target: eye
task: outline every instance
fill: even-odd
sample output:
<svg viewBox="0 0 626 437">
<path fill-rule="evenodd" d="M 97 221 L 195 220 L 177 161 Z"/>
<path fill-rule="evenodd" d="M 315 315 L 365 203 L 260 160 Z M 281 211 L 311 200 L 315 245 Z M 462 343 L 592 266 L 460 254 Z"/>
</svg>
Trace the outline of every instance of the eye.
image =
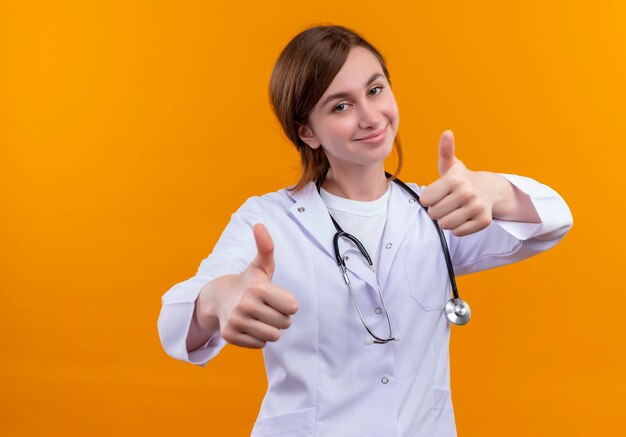
<svg viewBox="0 0 626 437">
<path fill-rule="evenodd" d="M 371 89 L 370 88 L 369 95 L 371 96 L 375 96 L 381 93 L 384 87 L 385 86 L 376 86 Z M 342 103 L 338 105 L 331 111 L 334 113 L 338 113 L 345 112 L 345 110 L 340 110 L 341 107 L 348 105 L 347 103 Z M 378 91 L 373 93 L 371 92 L 375 90 L 377 90 Z"/>
<path fill-rule="evenodd" d="M 337 109 L 343 106 L 348 105 L 346 103 L 342 103 L 338 105 L 333 109 L 332 113 L 333 112 L 335 113 L 344 112 L 344 110 L 339 110 Z"/>
<path fill-rule="evenodd" d="M 384 87 L 382 86 L 375 86 L 377 87 L 373 87 L 370 91 L 370 95 L 377 95 L 381 93 Z M 372 93 L 373 90 L 377 90 L 378 89 L 379 91 L 373 94 Z"/>
</svg>

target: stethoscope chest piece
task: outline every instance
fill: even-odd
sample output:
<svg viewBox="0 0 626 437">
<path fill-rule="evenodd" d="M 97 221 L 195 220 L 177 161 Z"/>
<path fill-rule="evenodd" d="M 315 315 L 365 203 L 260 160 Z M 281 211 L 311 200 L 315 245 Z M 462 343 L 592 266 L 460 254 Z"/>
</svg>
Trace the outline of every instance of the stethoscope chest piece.
<svg viewBox="0 0 626 437">
<path fill-rule="evenodd" d="M 447 303 L 445 309 L 446 315 L 449 321 L 454 324 L 459 325 L 463 325 L 469 322 L 471 315 L 471 311 L 469 306 L 463 299 L 457 298 L 451 298 Z"/>
</svg>

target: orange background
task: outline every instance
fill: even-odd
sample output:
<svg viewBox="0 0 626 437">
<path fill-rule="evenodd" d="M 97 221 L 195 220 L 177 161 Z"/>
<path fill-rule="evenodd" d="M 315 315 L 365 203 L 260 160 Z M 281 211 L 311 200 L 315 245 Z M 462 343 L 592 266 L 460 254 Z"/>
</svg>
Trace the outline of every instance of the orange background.
<svg viewBox="0 0 626 437">
<path fill-rule="evenodd" d="M 172 285 L 192 276 L 215 242 L 232 213 L 247 198 L 295 183 L 299 169 L 297 155 L 281 133 L 268 104 L 267 86 L 273 63 L 289 38 L 310 25 L 330 22 L 356 28 L 386 55 L 401 116 L 401 131 L 406 157 L 402 178 L 426 184 L 437 178 L 437 140 L 446 127 L 456 132 L 457 154 L 470 168 L 524 174 L 552 186 L 566 199 L 574 215 L 575 227 L 555 249 L 522 263 L 459 279 L 461 293 L 471 302 L 475 317 L 469 326 L 453 329 L 451 349 L 453 397 L 459 436 L 609 436 L 623 432 L 622 410 L 626 400 L 626 343 L 624 333 L 624 293 L 620 275 L 625 242 L 623 228 L 623 168 L 626 151 L 626 8 L 622 1 L 548 2 L 345 2 L 312 0 L 305 2 L 110 1 L 104 2 L 1 1 L 0 11 L 0 436 L 248 435 L 265 390 L 261 351 L 228 347 L 204 369 L 169 358 L 161 349 L 156 327 L 161 295 Z"/>
</svg>

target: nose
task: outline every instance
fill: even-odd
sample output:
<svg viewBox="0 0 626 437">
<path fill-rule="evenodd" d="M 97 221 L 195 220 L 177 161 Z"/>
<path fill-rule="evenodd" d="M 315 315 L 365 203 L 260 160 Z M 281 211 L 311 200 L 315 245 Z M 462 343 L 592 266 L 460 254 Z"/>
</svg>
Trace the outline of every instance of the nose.
<svg viewBox="0 0 626 437">
<path fill-rule="evenodd" d="M 365 129 L 371 127 L 378 127 L 380 123 L 381 116 L 374 102 L 366 101 L 360 105 L 360 109 L 359 128 Z"/>
</svg>

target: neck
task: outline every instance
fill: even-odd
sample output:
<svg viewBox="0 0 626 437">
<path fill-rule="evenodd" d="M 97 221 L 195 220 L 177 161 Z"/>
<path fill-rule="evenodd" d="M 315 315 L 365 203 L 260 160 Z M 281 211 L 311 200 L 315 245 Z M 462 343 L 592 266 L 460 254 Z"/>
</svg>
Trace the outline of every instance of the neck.
<svg viewBox="0 0 626 437">
<path fill-rule="evenodd" d="M 388 180 L 385 175 L 384 168 L 384 162 L 380 164 L 347 168 L 343 168 L 339 171 L 335 170 L 331 167 L 322 185 L 325 190 L 334 195 L 352 200 L 363 201 L 372 201 L 381 197 L 388 190 Z"/>
</svg>

